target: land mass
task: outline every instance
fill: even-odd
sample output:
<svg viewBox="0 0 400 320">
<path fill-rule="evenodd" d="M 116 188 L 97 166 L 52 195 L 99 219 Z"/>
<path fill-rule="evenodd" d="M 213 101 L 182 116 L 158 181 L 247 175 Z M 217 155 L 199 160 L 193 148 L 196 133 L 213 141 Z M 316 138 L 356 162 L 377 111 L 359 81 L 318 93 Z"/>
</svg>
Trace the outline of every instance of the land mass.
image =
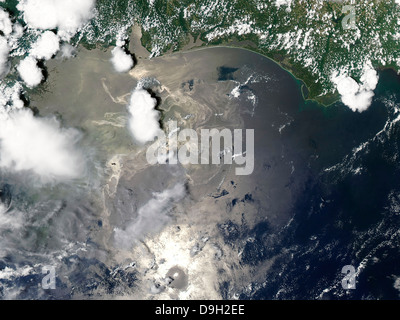
<svg viewBox="0 0 400 320">
<path fill-rule="evenodd" d="M 171 52 L 206 46 L 232 46 L 245 48 L 257 52 L 274 60 L 307 86 L 303 91 L 305 98 L 316 100 L 320 103 L 327 105 L 337 100 L 339 96 L 333 78 L 335 74 L 341 74 L 359 81 L 367 64 L 376 69 L 391 68 L 398 72 L 400 64 L 400 4 L 395 0 L 367 0 L 359 1 L 319 0 L 211 0 L 97 0 L 93 18 L 72 38 L 72 44 L 82 44 L 88 48 L 113 46 L 120 40 L 128 40 L 133 25 L 141 26 L 141 43 L 150 53 L 150 58 Z M 23 56 L 37 38 L 37 31 L 26 28 L 17 48 L 10 53 L 16 56 Z M 0 4 L 18 21 L 23 25 L 23 14 L 16 9 L 17 1 L 11 0 Z M 353 28 L 347 28 L 353 19 L 354 23 Z"/>
<path fill-rule="evenodd" d="M 152 1 L 136 0 L 99 0 L 96 7 L 97 15 L 83 31 L 76 37 L 88 46 L 100 43 L 106 46 L 114 44 L 116 38 L 136 22 L 142 27 L 142 44 L 151 53 L 151 57 L 192 47 L 195 42 L 201 46 L 211 46 L 222 45 L 243 47 L 271 58 L 307 85 L 304 96 L 309 99 L 314 99 L 323 104 L 328 104 L 336 100 L 339 96 L 331 79 L 333 74 L 340 72 L 358 81 L 365 65 L 369 63 L 377 69 L 384 68 L 393 68 L 398 72 L 400 63 L 400 6 L 395 1 L 363 0 L 356 3 L 322 0 L 212 0 L 196 1 L 156 0 Z M 354 28 L 344 28 L 342 23 L 349 22 L 350 9 L 343 10 L 345 5 L 353 5 L 355 23 Z"/>
</svg>

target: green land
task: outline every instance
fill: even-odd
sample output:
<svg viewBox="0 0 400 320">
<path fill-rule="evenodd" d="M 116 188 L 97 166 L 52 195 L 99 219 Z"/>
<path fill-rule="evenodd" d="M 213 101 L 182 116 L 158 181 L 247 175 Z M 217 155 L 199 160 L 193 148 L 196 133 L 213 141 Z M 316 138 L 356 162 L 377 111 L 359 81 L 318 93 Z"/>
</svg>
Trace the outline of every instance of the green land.
<svg viewBox="0 0 400 320">
<path fill-rule="evenodd" d="M 151 1 L 138 0 L 97 0 L 95 16 L 72 40 L 75 44 L 81 43 L 88 48 L 102 46 L 106 47 L 114 45 L 117 38 L 129 34 L 133 24 L 139 24 L 142 29 L 142 45 L 154 56 L 200 46 L 214 46 L 219 45 L 244 47 L 273 59 L 297 78 L 303 81 L 307 87 L 306 97 L 327 105 L 338 99 L 338 95 L 331 79 L 332 73 L 341 71 L 359 81 L 364 65 L 370 62 L 375 69 L 392 68 L 398 71 L 400 64 L 400 5 L 393 0 L 354 0 L 355 22 L 355 29 L 343 29 L 342 22 L 350 12 L 342 12 L 344 5 L 350 5 L 351 1 L 327 0 L 158 0 Z M 15 1 L 7 1 L 4 5 L 21 22 L 23 17 L 15 9 Z M 29 42 L 36 37 L 28 32 L 21 41 Z"/>
</svg>

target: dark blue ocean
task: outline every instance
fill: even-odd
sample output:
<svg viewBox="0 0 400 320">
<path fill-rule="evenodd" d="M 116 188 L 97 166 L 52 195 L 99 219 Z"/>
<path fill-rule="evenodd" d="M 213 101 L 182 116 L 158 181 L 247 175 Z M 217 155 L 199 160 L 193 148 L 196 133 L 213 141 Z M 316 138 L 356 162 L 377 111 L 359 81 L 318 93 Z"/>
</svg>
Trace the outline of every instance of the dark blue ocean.
<svg viewBox="0 0 400 320">
<path fill-rule="evenodd" d="M 214 284 L 225 299 L 398 299 L 400 294 L 400 77 L 392 70 L 379 71 L 379 81 L 371 106 L 364 113 L 353 112 L 339 101 L 327 107 L 304 99 L 302 93 L 302 83 L 271 60 L 246 50 L 222 48 L 211 48 L 200 52 L 207 61 L 209 50 L 226 58 L 226 62 L 215 70 L 215 81 L 235 83 L 240 94 L 236 97 L 244 122 L 244 127 L 255 130 L 255 167 L 252 175 L 230 182 L 234 187 L 238 183 L 245 183 L 250 189 L 239 198 L 234 193 L 222 192 L 215 201 L 226 201 L 227 212 L 246 208 L 246 203 L 257 209 L 258 223 L 250 227 L 245 223 L 239 224 L 229 219 L 216 226 L 226 249 L 230 247 L 238 261 L 226 260 L 226 269 L 233 268 L 234 263 L 258 275 L 246 275 L 250 282 L 244 285 L 233 279 Z M 133 264 L 128 268 L 110 267 L 101 261 L 101 254 L 107 255 L 94 240 L 87 236 L 87 230 L 96 232 L 103 228 L 103 222 L 99 219 L 88 195 L 82 192 L 82 203 L 74 199 L 54 200 L 64 194 L 77 194 L 79 190 L 66 191 L 60 187 L 49 188 L 47 196 L 28 190 L 14 176 L 2 171 L 0 196 L 2 204 L 25 208 L 29 224 L 20 231 L 3 230 L 1 234 L 3 257 L 0 261 L 0 297 L 4 299 L 70 299 L 75 297 L 96 298 L 96 290 L 107 297 L 120 296 L 137 285 L 138 273 Z M 39 263 L 46 262 L 48 252 L 55 253 L 61 268 L 56 280 L 57 290 L 43 291 L 38 284 L 43 277 Z M 344 289 L 342 285 L 344 266 L 352 266 L 355 271 L 355 289 Z M 77 247 L 68 247 L 68 252 L 56 253 L 63 243 L 75 243 Z M 62 234 L 56 233 L 65 229 L 69 231 Z"/>
<path fill-rule="evenodd" d="M 278 226 L 267 219 L 251 230 L 236 225 L 238 237 L 254 237 L 255 241 L 246 244 L 241 263 L 252 265 L 274 258 L 272 266 L 266 274 L 265 281 L 253 283 L 252 289 L 243 290 L 240 299 L 396 299 L 400 297 L 399 285 L 400 267 L 400 157 L 399 150 L 400 126 L 398 121 L 400 114 L 400 77 L 392 70 L 379 71 L 379 81 L 372 104 L 368 110 L 362 113 L 354 112 L 339 101 L 327 107 L 312 101 L 305 101 L 301 94 L 301 83 L 285 72 L 270 67 L 269 72 L 275 81 L 242 87 L 243 92 L 251 91 L 259 98 L 254 116 L 246 116 L 246 126 L 256 129 L 256 179 L 261 186 L 265 182 L 266 188 L 281 178 L 288 181 L 281 190 L 282 198 L 290 205 L 286 206 L 289 222 Z M 346 290 L 341 286 L 345 275 L 340 272 L 345 265 L 354 267 L 355 288 Z M 289 177 L 282 168 L 282 162 L 293 167 Z M 259 213 L 267 217 L 273 215 L 270 208 L 266 208 Z M 252 65 L 253 70 L 262 68 L 254 57 Z M 271 173 L 275 170 L 282 170 L 273 179 Z M 221 288 L 228 294 L 229 282 Z M 275 202 L 281 196 L 277 193 L 270 201 Z M 281 126 L 278 134 L 276 126 Z"/>
</svg>

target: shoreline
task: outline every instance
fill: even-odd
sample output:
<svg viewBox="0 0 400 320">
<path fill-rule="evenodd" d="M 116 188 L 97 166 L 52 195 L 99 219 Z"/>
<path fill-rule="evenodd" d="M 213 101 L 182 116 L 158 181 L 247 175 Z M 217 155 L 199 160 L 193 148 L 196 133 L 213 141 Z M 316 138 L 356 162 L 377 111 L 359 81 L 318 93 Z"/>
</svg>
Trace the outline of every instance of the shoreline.
<svg viewBox="0 0 400 320">
<path fill-rule="evenodd" d="M 259 55 L 271 61 L 276 64 L 282 69 L 290 74 L 291 77 L 299 83 L 301 94 L 304 101 L 311 101 L 316 103 L 324 107 L 328 107 L 340 101 L 340 96 L 333 101 L 327 104 L 321 102 L 314 98 L 305 98 L 303 86 L 308 90 L 309 90 L 306 84 L 302 79 L 297 77 L 294 73 L 283 66 L 277 61 L 270 57 L 258 51 L 250 49 L 245 47 L 239 46 L 232 46 L 224 44 L 219 45 L 205 45 L 198 47 L 194 47 L 183 50 L 179 50 L 174 52 L 170 52 L 159 55 L 161 56 L 153 57 L 155 58 L 163 56 L 168 56 L 182 53 L 186 53 L 200 51 L 215 48 L 221 48 L 236 49 L 248 51 Z M 144 58 L 150 60 L 154 58 L 146 58 Z"/>
</svg>

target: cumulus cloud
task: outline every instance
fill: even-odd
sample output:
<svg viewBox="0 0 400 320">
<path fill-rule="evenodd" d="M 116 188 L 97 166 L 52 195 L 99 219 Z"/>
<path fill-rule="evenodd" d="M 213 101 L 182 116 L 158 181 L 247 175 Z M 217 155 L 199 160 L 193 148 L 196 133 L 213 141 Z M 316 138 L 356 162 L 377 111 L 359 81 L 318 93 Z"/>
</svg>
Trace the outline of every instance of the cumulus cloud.
<svg viewBox="0 0 400 320">
<path fill-rule="evenodd" d="M 276 6 L 280 7 L 282 5 L 290 5 L 292 1 L 293 0 L 276 0 L 275 5 L 276 3 Z"/>
<path fill-rule="evenodd" d="M 128 249 L 138 240 L 142 240 L 142 238 L 149 234 L 158 232 L 169 222 L 171 218 L 169 214 L 176 203 L 184 198 L 186 194 L 185 187 L 182 183 L 177 183 L 174 187 L 165 190 L 159 193 L 154 193 L 153 198 L 138 210 L 138 214 L 134 221 L 127 226 L 125 230 L 115 228 L 115 240 L 117 247 L 121 248 Z"/>
<path fill-rule="evenodd" d="M 9 47 L 6 38 L 2 36 L 0 36 L 0 77 L 4 76 L 7 72 L 9 68 L 8 59 L 9 51 Z"/>
<path fill-rule="evenodd" d="M 25 22 L 31 27 L 39 29 L 59 29 L 59 35 L 62 35 L 67 38 L 75 34 L 79 27 L 80 27 L 92 17 L 92 12 L 95 4 L 95 0 L 25 0 L 21 0 L 17 7 L 23 14 Z"/>
<path fill-rule="evenodd" d="M 138 142 L 143 144 L 150 141 L 153 141 L 160 131 L 161 131 L 159 123 L 160 116 L 160 112 L 155 109 L 157 102 L 147 91 L 140 87 L 136 87 L 133 91 L 131 95 L 130 102 L 128 109 L 131 115 L 128 124 L 131 132 L 133 136 Z"/>
<path fill-rule="evenodd" d="M 352 78 L 344 74 L 334 73 L 331 79 L 336 86 L 338 92 L 341 96 L 342 102 L 347 106 L 354 111 L 362 112 L 368 109 L 371 104 L 374 94 L 373 90 L 376 88 L 378 81 L 378 73 L 374 70 L 370 64 L 366 64 L 363 70 L 362 75 L 360 79 L 360 83 L 358 83 Z"/>
<path fill-rule="evenodd" d="M 111 52 L 112 56 L 111 61 L 114 67 L 114 69 L 118 72 L 126 72 L 128 71 L 134 66 L 134 62 L 131 55 L 127 54 L 122 48 L 117 46 Z"/>
<path fill-rule="evenodd" d="M 3 83 L 0 83 L 0 119 L 5 116 L 6 116 L 8 111 L 12 109 L 20 109 L 24 107 L 24 103 L 21 99 L 22 85 L 18 82 L 11 86 L 9 86 Z"/>
<path fill-rule="evenodd" d="M 275 4 L 279 9 L 282 6 L 287 6 L 286 11 L 290 12 L 291 10 L 292 0 L 276 0 L 275 3 Z"/>
<path fill-rule="evenodd" d="M 52 56 L 56 54 L 60 47 L 59 42 L 59 38 L 56 34 L 51 31 L 45 31 L 34 44 L 33 44 L 30 52 L 31 56 L 32 56 L 38 59 L 43 59 L 47 60 L 51 59 Z"/>
<path fill-rule="evenodd" d="M 0 8 L 0 29 L 6 37 L 10 35 L 12 32 L 13 31 L 11 19 L 10 19 L 9 15 L 4 9 Z"/>
<path fill-rule="evenodd" d="M 21 171 L 30 170 L 41 176 L 44 180 L 70 178 L 74 178 L 79 177 L 82 173 L 83 168 L 81 155 L 76 148 L 76 144 L 81 136 L 76 129 L 66 129 L 61 127 L 58 121 L 54 118 L 41 118 L 35 117 L 30 109 L 11 110 L 8 114 L 3 114 L 0 118 L 0 166 L 17 171 Z"/>
<path fill-rule="evenodd" d="M 25 82 L 28 87 L 32 88 L 38 85 L 43 80 L 43 76 L 42 71 L 38 66 L 37 64 L 37 60 L 33 57 L 32 56 L 28 56 L 18 64 L 17 71 L 18 71 L 20 76 L 24 82 Z"/>
<path fill-rule="evenodd" d="M 0 231 L 20 229 L 23 225 L 24 222 L 22 213 L 14 209 L 9 211 L 8 213 L 9 208 L 4 203 L 0 203 Z"/>
<path fill-rule="evenodd" d="M 67 59 L 72 57 L 75 56 L 76 52 L 76 48 L 69 44 L 66 43 L 62 45 L 60 50 L 61 56 L 61 58 L 63 58 Z"/>
</svg>

